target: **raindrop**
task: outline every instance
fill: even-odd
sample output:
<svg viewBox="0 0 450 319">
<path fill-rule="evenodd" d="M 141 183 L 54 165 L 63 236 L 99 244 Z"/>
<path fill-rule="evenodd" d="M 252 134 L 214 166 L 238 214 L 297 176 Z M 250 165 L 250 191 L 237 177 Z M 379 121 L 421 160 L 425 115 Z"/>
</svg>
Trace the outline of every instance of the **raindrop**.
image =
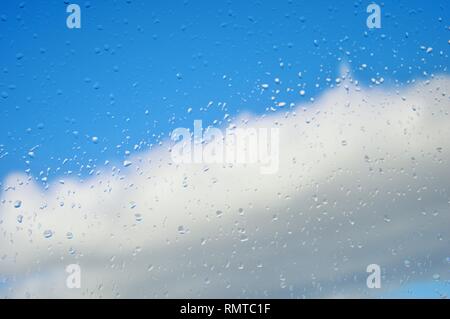
<svg viewBox="0 0 450 319">
<path fill-rule="evenodd" d="M 241 242 L 245 242 L 248 241 L 248 237 L 246 235 L 242 234 L 240 236 L 240 240 Z"/>
<path fill-rule="evenodd" d="M 22 201 L 20 200 L 16 200 L 14 203 L 14 208 L 20 208 L 22 204 Z"/>
<path fill-rule="evenodd" d="M 53 232 L 50 230 L 45 230 L 43 234 L 45 238 L 51 238 L 53 236 Z"/>
<path fill-rule="evenodd" d="M 178 226 L 178 233 L 183 235 L 184 234 L 186 233 L 186 230 L 183 225 L 179 225 L 181 226 Z"/>
<path fill-rule="evenodd" d="M 123 166 L 126 167 L 130 167 L 128 166 L 132 165 L 132 162 L 128 160 L 126 160 L 123 162 Z"/>
</svg>

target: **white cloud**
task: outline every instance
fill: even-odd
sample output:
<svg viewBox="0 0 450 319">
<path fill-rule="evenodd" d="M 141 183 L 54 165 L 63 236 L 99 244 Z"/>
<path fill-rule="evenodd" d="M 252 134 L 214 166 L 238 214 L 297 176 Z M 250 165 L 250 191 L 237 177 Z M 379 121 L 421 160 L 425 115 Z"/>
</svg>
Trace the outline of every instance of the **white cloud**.
<svg viewBox="0 0 450 319">
<path fill-rule="evenodd" d="M 403 88 L 399 92 L 382 89 L 360 89 L 349 80 L 329 91 L 312 105 L 299 105 L 295 112 L 279 113 L 261 118 L 247 117 L 249 127 L 280 127 L 280 168 L 276 175 L 261 175 L 258 165 L 232 166 L 171 163 L 167 145 L 132 159 L 132 165 L 113 169 L 107 165 L 101 174 L 83 182 L 72 180 L 51 184 L 48 190 L 41 189 L 31 178 L 19 173 L 11 174 L 3 184 L 0 207 L 0 276 L 6 282 L 0 293 L 10 297 L 266 297 L 317 297 L 372 296 L 378 293 L 366 288 L 366 265 L 374 263 L 381 265 L 383 275 L 381 292 L 412 281 L 429 281 L 437 273 L 442 281 L 447 279 L 450 216 L 449 209 L 450 154 L 449 97 L 450 79 L 445 77 Z M 66 289 L 65 266 L 77 262 L 82 268 L 82 289 Z M 20 208 L 13 207 L 17 200 L 23 201 Z M 53 234 L 49 239 L 43 235 L 47 230 Z"/>
</svg>

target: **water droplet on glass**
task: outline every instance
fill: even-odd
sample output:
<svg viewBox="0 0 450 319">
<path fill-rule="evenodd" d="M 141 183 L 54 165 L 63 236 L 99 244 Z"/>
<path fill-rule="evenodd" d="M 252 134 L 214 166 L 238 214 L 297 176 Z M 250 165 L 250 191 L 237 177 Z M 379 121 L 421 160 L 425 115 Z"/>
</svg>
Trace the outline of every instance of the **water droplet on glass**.
<svg viewBox="0 0 450 319">
<path fill-rule="evenodd" d="M 186 232 L 186 228 L 185 230 L 184 226 L 180 225 L 179 227 L 178 225 L 178 233 L 181 234 L 185 234 Z"/>
<path fill-rule="evenodd" d="M 130 167 L 128 166 L 132 165 L 132 162 L 128 160 L 126 160 L 123 162 L 123 166 L 126 167 Z"/>
<path fill-rule="evenodd" d="M 22 201 L 20 200 L 16 200 L 14 203 L 14 208 L 20 208 L 22 204 Z"/>
<path fill-rule="evenodd" d="M 241 236 L 240 234 L 240 240 L 241 242 L 245 242 L 248 241 L 248 237 L 246 235 L 242 234 Z"/>
<path fill-rule="evenodd" d="M 45 230 L 43 234 L 45 238 L 51 238 L 53 236 L 53 232 L 50 230 Z"/>
</svg>

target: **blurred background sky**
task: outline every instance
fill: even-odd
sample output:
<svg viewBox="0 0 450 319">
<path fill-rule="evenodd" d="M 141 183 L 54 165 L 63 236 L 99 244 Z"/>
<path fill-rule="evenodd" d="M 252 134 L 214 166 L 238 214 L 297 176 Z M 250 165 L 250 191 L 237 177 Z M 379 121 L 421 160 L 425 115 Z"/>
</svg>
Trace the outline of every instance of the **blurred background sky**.
<svg viewBox="0 0 450 319">
<path fill-rule="evenodd" d="M 141 1 L 130 0 L 110 1 L 73 1 L 81 6 L 81 29 L 70 29 L 66 27 L 68 1 L 41 1 L 3 1 L 0 5 L 0 181 L 14 171 L 27 171 L 43 185 L 64 175 L 78 175 L 81 179 L 91 174 L 107 160 L 120 162 L 133 153 L 146 150 L 166 139 L 175 127 L 192 127 L 193 119 L 202 119 L 205 125 L 220 126 L 243 112 L 258 114 L 286 111 L 291 103 L 310 101 L 334 84 L 341 65 L 347 64 L 355 77 L 365 85 L 379 85 L 394 89 L 416 79 L 424 79 L 433 74 L 449 74 L 448 64 L 450 1 L 377 1 L 382 10 L 382 29 L 368 29 L 366 25 L 368 1 Z M 433 295 L 434 286 L 427 283 L 413 288 L 418 294 Z M 281 109 L 276 104 L 282 100 L 288 105 Z M 397 295 L 408 296 L 411 292 L 403 291 Z M 262 89 L 261 84 L 269 84 L 268 89 Z"/>
</svg>

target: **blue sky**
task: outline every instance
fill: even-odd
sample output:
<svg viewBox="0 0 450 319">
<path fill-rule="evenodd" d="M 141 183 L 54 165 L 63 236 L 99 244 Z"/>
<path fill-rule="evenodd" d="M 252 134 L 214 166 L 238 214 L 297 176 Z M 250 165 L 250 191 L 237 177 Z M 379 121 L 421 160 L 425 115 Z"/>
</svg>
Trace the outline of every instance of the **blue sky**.
<svg viewBox="0 0 450 319">
<path fill-rule="evenodd" d="M 287 103 L 296 102 L 316 96 L 332 83 L 342 62 L 348 63 L 357 79 L 370 85 L 370 79 L 383 77 L 386 83 L 402 83 L 434 73 L 448 73 L 448 60 L 442 51 L 447 52 L 449 5 L 447 1 L 382 1 L 382 28 L 369 30 L 365 25 L 367 1 L 347 1 L 340 3 L 333 1 L 229 1 L 220 3 L 201 1 L 142 1 L 80 2 L 82 13 L 82 28 L 78 30 L 66 28 L 66 3 L 62 1 L 9 1 L 0 7 L 1 68 L 0 87 L 1 125 L 0 178 L 14 170 L 24 171 L 28 168 L 34 177 L 41 172 L 50 179 L 70 171 L 84 176 L 106 160 L 123 160 L 126 150 L 133 152 L 136 144 L 145 149 L 178 126 L 190 127 L 193 119 L 202 118 L 205 124 L 220 123 L 226 113 L 233 117 L 244 111 L 261 114 L 273 105 L 270 89 L 262 93 L 259 84 L 267 83 L 274 87 L 274 78 L 280 78 L 282 92 L 288 87 L 294 88 L 293 92 L 283 94 Z M 299 87 L 307 93 L 302 99 L 298 94 Z M 92 136 L 98 137 L 98 144 L 92 143 Z M 207 111 L 203 111 L 210 101 L 214 102 Z M 433 47 L 431 54 L 423 49 Z M 27 155 L 31 149 L 34 157 Z"/>
<path fill-rule="evenodd" d="M 396 89 L 416 79 L 427 79 L 434 74 L 449 74 L 448 65 L 450 1 L 377 1 L 382 10 L 382 28 L 370 30 L 366 25 L 366 8 L 370 1 L 185 1 L 80 1 L 82 27 L 78 30 L 66 28 L 66 1 L 42 1 L 8 1 L 0 5 L 0 137 L 0 184 L 9 173 L 26 171 L 42 185 L 68 175 L 85 178 L 108 160 L 118 162 L 135 153 L 147 150 L 168 137 L 175 127 L 192 127 L 193 119 L 202 119 L 205 125 L 223 126 L 225 116 L 233 118 L 245 112 L 264 115 L 271 106 L 277 109 L 272 98 L 274 88 L 282 91 L 277 96 L 288 104 L 307 101 L 317 97 L 335 83 L 341 65 L 348 64 L 355 78 L 367 86 L 373 85 L 372 79 L 384 79 L 382 86 Z M 450 295 L 449 285 L 431 281 L 413 284 L 408 288 L 386 295 L 397 297 L 436 297 L 436 287 Z M 261 90 L 261 84 L 269 84 L 269 90 Z M 297 94 L 300 89 L 305 91 L 304 97 Z M 286 112 L 285 108 L 275 112 Z"/>
</svg>

